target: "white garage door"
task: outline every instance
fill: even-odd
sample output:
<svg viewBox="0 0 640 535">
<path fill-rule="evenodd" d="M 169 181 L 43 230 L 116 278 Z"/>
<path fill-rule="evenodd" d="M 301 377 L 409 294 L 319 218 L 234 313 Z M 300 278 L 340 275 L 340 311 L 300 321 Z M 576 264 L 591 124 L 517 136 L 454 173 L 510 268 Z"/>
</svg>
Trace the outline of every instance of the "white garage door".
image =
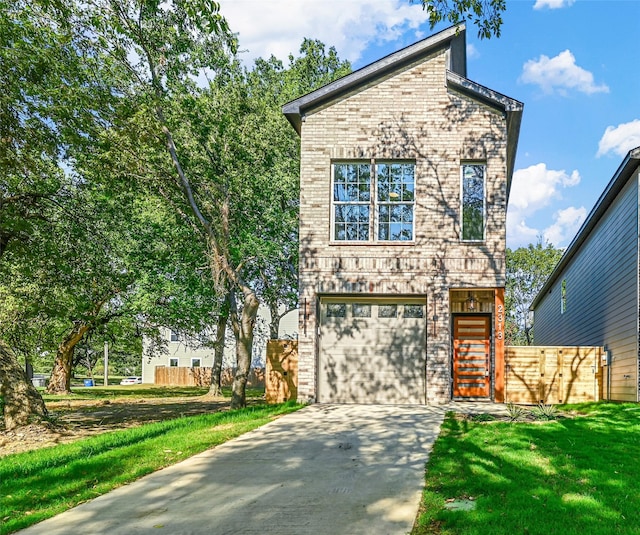
<svg viewBox="0 0 640 535">
<path fill-rule="evenodd" d="M 402 403 L 421 404 L 425 402 L 426 315 L 424 299 L 343 299 L 331 297 L 321 300 L 321 327 L 318 378 L 318 402 L 355 403 Z"/>
</svg>

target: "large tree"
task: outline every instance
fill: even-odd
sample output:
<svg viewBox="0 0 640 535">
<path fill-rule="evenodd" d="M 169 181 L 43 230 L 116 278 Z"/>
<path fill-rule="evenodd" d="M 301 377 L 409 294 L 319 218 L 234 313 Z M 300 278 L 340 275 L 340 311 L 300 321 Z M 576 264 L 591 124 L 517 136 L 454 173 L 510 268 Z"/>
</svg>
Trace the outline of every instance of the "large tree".
<svg viewBox="0 0 640 535">
<path fill-rule="evenodd" d="M 121 120 L 105 133 L 104 141 L 95 151 L 109 150 L 112 173 L 124 180 L 135 180 L 140 187 L 159 192 L 182 216 L 203 246 L 212 281 L 220 297 L 221 311 L 228 302 L 229 320 L 236 339 L 236 372 L 233 386 L 232 407 L 245 405 L 245 386 L 252 358 L 254 327 L 261 295 L 278 305 L 278 291 L 269 291 L 276 282 L 289 302 L 293 301 L 297 255 L 296 235 L 298 144 L 279 110 L 283 102 L 348 70 L 348 65 L 338 61 L 334 49 L 327 54 L 322 44 L 309 41 L 304 50 L 307 60 L 291 64 L 298 68 L 294 78 L 276 61 L 260 63 L 271 66 L 268 80 L 245 70 L 231 53 L 233 47 L 223 23 L 218 28 L 221 35 L 216 43 L 196 19 L 177 2 L 137 9 L 125 2 L 111 2 L 102 18 L 104 25 L 99 31 L 114 46 L 124 47 L 120 57 L 136 76 L 131 82 L 132 97 Z M 315 73 L 315 79 L 302 81 L 309 73 Z"/>
<path fill-rule="evenodd" d="M 526 247 L 521 247 L 514 250 L 506 249 L 506 287 L 505 298 L 506 320 L 506 337 L 508 345 L 531 345 L 533 340 L 533 322 L 531 318 L 530 307 L 534 299 L 555 267 L 564 250 L 556 248 L 550 243 L 544 245 L 540 239 L 535 245 L 530 244 Z"/>
<path fill-rule="evenodd" d="M 2 177 L 0 184 L 0 268 L 11 267 L 6 264 L 17 262 L 28 266 L 31 255 L 31 243 L 37 235 L 45 233 L 49 217 L 57 202 L 66 195 L 67 184 L 63 166 L 69 145 L 87 143 L 102 114 L 95 112 L 102 104 L 107 111 L 112 94 L 97 83 L 93 74 L 95 56 L 73 39 L 73 31 L 66 23 L 66 9 L 63 3 L 46 1 L 2 0 L 0 4 L 0 166 Z M 25 422 L 32 416 L 42 416 L 42 400 L 30 387 L 11 350 L 3 350 L 0 372 L 5 411 L 11 422 Z"/>
</svg>

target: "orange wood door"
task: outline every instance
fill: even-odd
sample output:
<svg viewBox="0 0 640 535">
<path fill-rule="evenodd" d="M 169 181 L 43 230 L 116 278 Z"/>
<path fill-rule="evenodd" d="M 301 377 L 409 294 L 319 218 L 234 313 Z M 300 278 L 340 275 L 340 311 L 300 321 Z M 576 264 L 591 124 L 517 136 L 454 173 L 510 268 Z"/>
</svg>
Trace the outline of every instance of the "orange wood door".
<svg viewBox="0 0 640 535">
<path fill-rule="evenodd" d="M 453 397 L 460 397 L 481 398 L 490 396 L 490 355 L 491 343 L 490 336 L 491 328 L 490 317 L 469 315 L 470 316 L 454 316 L 453 386 Z"/>
</svg>

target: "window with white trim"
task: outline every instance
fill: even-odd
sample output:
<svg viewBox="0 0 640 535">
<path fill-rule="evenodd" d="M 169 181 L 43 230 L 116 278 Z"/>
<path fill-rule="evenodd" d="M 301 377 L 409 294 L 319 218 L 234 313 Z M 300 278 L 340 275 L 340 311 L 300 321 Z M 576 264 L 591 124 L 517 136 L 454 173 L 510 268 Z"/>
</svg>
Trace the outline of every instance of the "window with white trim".
<svg viewBox="0 0 640 535">
<path fill-rule="evenodd" d="M 333 164 L 332 222 L 332 239 L 336 241 L 367 242 L 412 241 L 414 237 L 415 175 L 415 163 L 387 161 L 372 162 L 341 162 Z"/>
<path fill-rule="evenodd" d="M 172 367 L 178 367 L 179 365 L 179 359 L 177 358 L 170 358 L 169 361 L 169 366 Z"/>
<path fill-rule="evenodd" d="M 201 365 L 201 359 L 199 358 L 192 358 L 191 361 L 191 367 L 193 368 L 200 367 Z"/>
<path fill-rule="evenodd" d="M 462 241 L 484 241 L 485 237 L 486 216 L 485 195 L 485 185 L 486 165 L 479 163 L 469 163 L 461 165 L 461 200 L 462 210 L 461 225 Z"/>
</svg>

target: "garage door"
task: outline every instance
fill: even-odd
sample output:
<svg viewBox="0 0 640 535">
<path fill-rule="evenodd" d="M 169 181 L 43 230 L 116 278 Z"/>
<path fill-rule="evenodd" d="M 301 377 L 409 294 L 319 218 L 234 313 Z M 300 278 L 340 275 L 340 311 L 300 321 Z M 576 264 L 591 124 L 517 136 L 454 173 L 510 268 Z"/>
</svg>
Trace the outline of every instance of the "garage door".
<svg viewBox="0 0 640 535">
<path fill-rule="evenodd" d="M 355 403 L 400 403 L 423 404 L 425 400 L 426 316 L 424 299 L 352 299 L 326 298 L 321 301 L 321 315 L 320 352 L 318 374 L 318 402 Z"/>
</svg>

